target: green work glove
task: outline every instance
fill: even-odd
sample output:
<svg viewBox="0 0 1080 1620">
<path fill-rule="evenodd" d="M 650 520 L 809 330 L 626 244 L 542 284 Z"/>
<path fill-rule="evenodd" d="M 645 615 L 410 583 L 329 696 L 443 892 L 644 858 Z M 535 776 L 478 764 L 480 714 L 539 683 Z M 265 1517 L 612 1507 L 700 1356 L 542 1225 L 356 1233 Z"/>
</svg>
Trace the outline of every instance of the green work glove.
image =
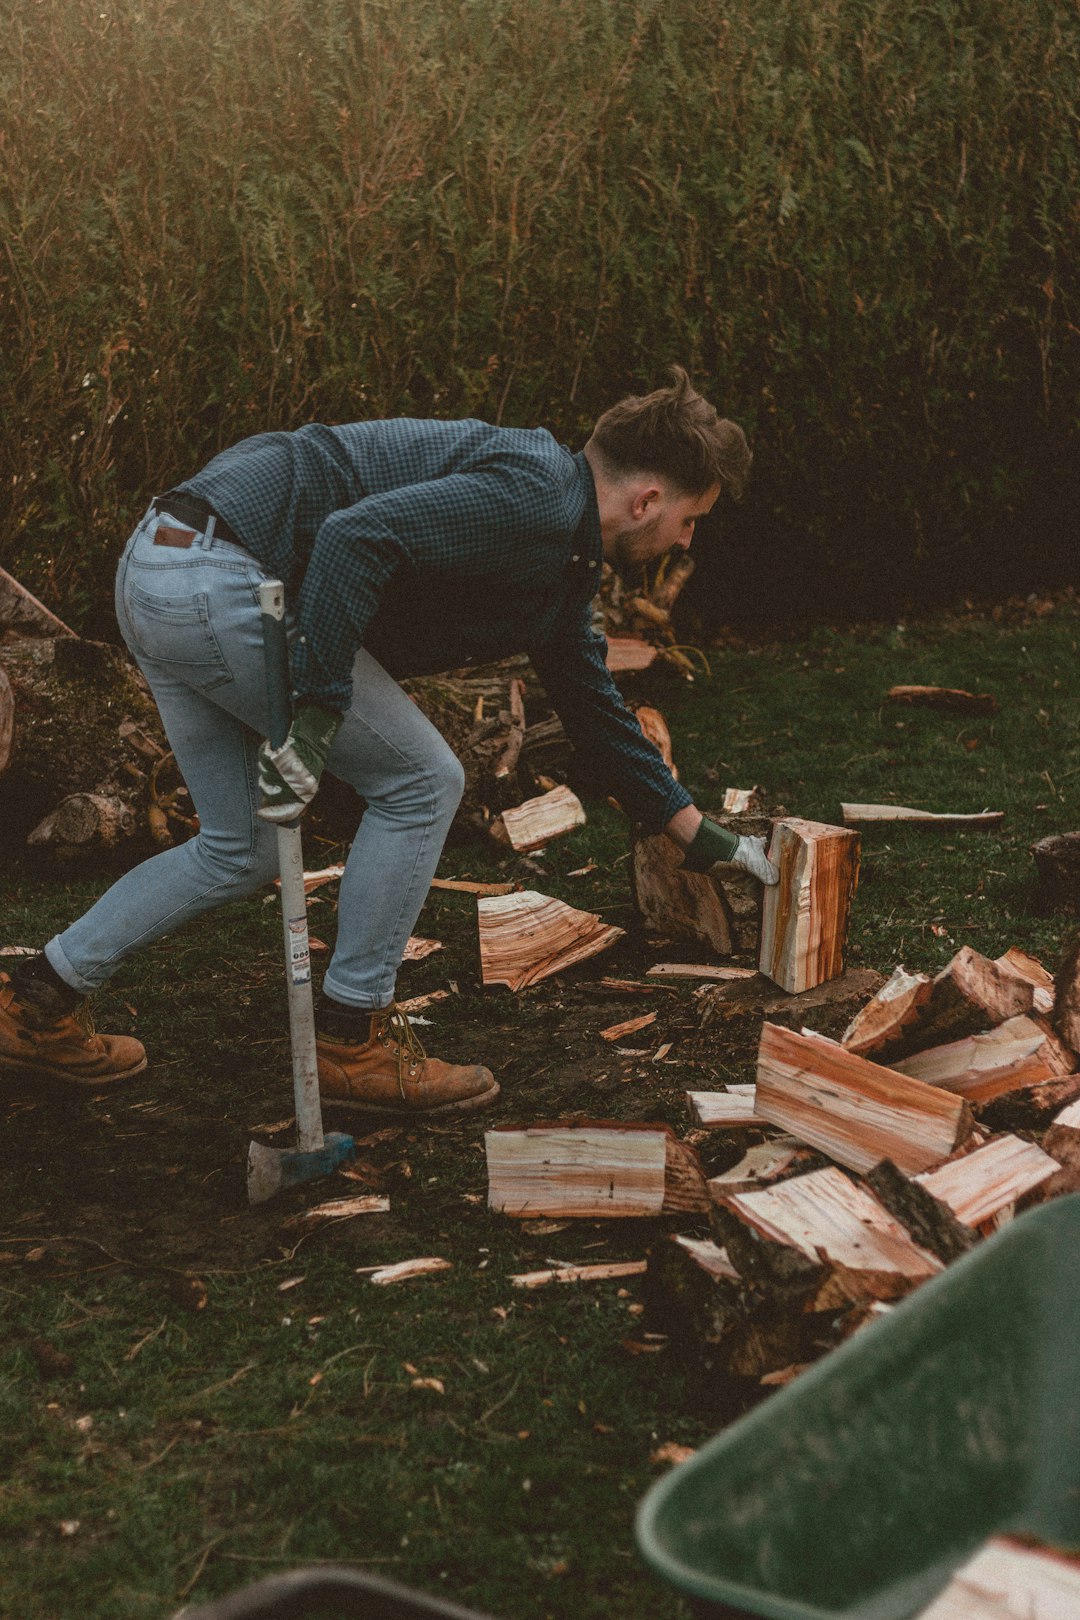
<svg viewBox="0 0 1080 1620">
<path fill-rule="evenodd" d="M 765 854 L 765 840 L 759 837 L 739 836 L 704 815 L 698 831 L 685 854 L 684 868 L 693 872 L 708 872 L 720 862 L 742 869 L 769 886 L 779 882 L 779 871 Z"/>
<path fill-rule="evenodd" d="M 343 717 L 313 704 L 303 704 L 297 710 L 284 743 L 275 750 L 267 741 L 261 745 L 258 756 L 259 782 L 262 799 L 258 814 L 262 820 L 278 823 L 294 820 L 315 796 L 326 760 Z"/>
</svg>

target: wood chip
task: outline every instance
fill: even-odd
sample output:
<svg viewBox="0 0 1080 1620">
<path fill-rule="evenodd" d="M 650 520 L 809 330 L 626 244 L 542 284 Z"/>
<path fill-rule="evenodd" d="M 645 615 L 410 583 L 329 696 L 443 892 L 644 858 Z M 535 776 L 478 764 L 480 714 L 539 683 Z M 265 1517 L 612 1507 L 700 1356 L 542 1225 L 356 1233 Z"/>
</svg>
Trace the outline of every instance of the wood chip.
<svg viewBox="0 0 1080 1620">
<path fill-rule="evenodd" d="M 552 839 L 570 832 L 586 823 L 585 811 L 578 797 L 566 786 L 558 786 L 548 792 L 505 810 L 490 824 L 489 831 L 492 837 L 507 844 L 517 853 L 522 854 L 540 849 Z"/>
<path fill-rule="evenodd" d="M 645 1274 L 647 1267 L 647 1261 L 635 1261 L 572 1265 L 511 1275 L 509 1280 L 514 1287 L 533 1290 L 555 1283 L 560 1284 L 607 1280 Z"/>
<path fill-rule="evenodd" d="M 442 1257 L 420 1257 L 414 1259 L 402 1261 L 377 1268 L 370 1273 L 369 1281 L 378 1286 L 384 1286 L 417 1277 L 431 1275 L 452 1269 L 453 1262 Z"/>
<path fill-rule="evenodd" d="M 631 1034 L 654 1023 L 658 1014 L 654 1011 L 609 1027 L 599 1032 L 601 1038 L 611 1042 L 618 1041 Z"/>
<path fill-rule="evenodd" d="M 997 713 L 999 706 L 996 699 L 988 693 L 975 694 L 965 690 L 923 685 L 895 685 L 886 692 L 886 701 L 914 706 L 925 706 L 963 712 L 988 715 Z"/>
<path fill-rule="evenodd" d="M 759 978 L 759 970 L 755 968 L 706 964 L 658 963 L 647 970 L 647 977 L 668 978 L 691 978 L 710 981 L 725 982 Z"/>
<path fill-rule="evenodd" d="M 512 894 L 517 888 L 517 884 L 511 881 L 499 882 L 487 882 L 434 878 L 431 883 L 430 888 L 439 890 L 465 893 L 470 895 L 491 897 Z"/>
<path fill-rule="evenodd" d="M 365 1195 L 356 1197 L 333 1200 L 314 1206 L 290 1217 L 282 1223 L 282 1230 L 305 1230 L 323 1223 L 347 1219 L 363 1215 L 388 1212 L 390 1205 L 389 1198 L 377 1195 Z"/>
<path fill-rule="evenodd" d="M 437 939 L 418 937 L 413 936 L 408 939 L 402 959 L 405 963 L 421 960 L 445 947 L 443 942 Z"/>
<path fill-rule="evenodd" d="M 755 1112 L 754 1088 L 750 1088 L 750 1092 L 729 1090 L 717 1092 L 690 1091 L 686 1093 L 692 1117 L 697 1124 L 708 1130 L 739 1128 L 765 1124 L 764 1120 Z"/>
</svg>

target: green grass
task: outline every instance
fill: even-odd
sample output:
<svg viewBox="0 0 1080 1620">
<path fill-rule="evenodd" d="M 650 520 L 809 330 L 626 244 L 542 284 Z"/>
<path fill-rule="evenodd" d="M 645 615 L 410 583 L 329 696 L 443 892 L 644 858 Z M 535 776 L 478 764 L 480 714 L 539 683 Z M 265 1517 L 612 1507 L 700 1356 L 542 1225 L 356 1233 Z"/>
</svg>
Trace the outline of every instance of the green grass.
<svg viewBox="0 0 1080 1620">
<path fill-rule="evenodd" d="M 507 1277 L 553 1259 L 641 1256 L 657 1229 L 646 1223 L 583 1224 L 538 1234 L 486 1212 L 481 1124 L 418 1129 L 363 1152 L 381 1164 L 392 1212 L 301 1240 L 279 1223 L 328 1189 L 313 1188 L 254 1213 L 242 1201 L 242 1153 L 250 1127 L 289 1112 L 275 907 L 257 898 L 133 959 L 98 1000 L 102 1027 L 137 1027 L 154 1060 L 146 1082 L 125 1094 L 80 1103 L 9 1090 L 0 1109 L 7 1177 L 0 1207 L 0 1611 L 27 1619 L 144 1620 L 302 1562 L 339 1558 L 509 1620 L 588 1616 L 666 1620 L 684 1611 L 643 1569 L 631 1542 L 633 1509 L 657 1471 L 649 1456 L 660 1441 L 700 1444 L 719 1425 L 721 1406 L 675 1351 L 632 1355 L 622 1341 L 640 1340 L 639 1289 L 612 1284 L 521 1293 Z M 1014 943 L 1055 965 L 1068 924 L 1035 908 L 1032 839 L 1080 825 L 1080 611 L 1068 603 L 1043 616 L 968 619 L 844 633 L 825 630 L 779 644 L 710 649 L 713 678 L 656 683 L 684 780 L 706 806 L 727 786 L 763 782 L 791 813 L 837 821 L 841 799 L 894 800 L 942 810 L 1004 809 L 1004 828 L 989 834 L 882 828 L 867 833 L 848 958 L 880 970 L 939 967 L 963 943 L 995 956 Z M 405 994 L 456 981 L 460 994 L 435 1009 L 424 1039 L 441 1055 L 482 1057 L 501 1072 L 508 1120 L 573 1109 L 684 1122 L 681 1069 L 654 1070 L 601 1049 L 596 1031 L 650 1003 L 589 1000 L 588 986 L 603 972 L 634 976 L 651 960 L 629 914 L 623 821 L 598 802 L 587 827 L 552 848 L 529 882 L 631 927 L 626 942 L 607 958 L 517 998 L 476 989 L 471 902 L 433 895 L 419 925 L 447 948 L 404 973 Z M 9 869 L 2 880 L 5 939 L 36 945 L 105 883 Z M 656 999 L 675 1048 L 730 1079 L 752 1078 L 752 1055 L 715 1031 L 699 1039 L 687 991 Z M 882 694 L 895 682 L 936 683 L 995 693 L 1001 713 L 986 720 L 884 706 Z M 382 1291 L 355 1268 L 421 1254 L 446 1255 L 452 1272 Z M 515 872 L 514 859 L 468 846 L 448 850 L 441 871 L 461 877 Z M 32 1343 L 43 1339 L 72 1359 L 69 1374 L 42 1373 Z M 205 1283 L 207 1307 L 195 1313 L 182 1302 L 186 1272 Z M 314 933 L 333 935 L 333 903 L 312 907 Z M 439 1378 L 445 1392 L 413 1387 L 414 1378 Z M 592 858 L 598 866 L 586 879 L 566 875 Z"/>
</svg>

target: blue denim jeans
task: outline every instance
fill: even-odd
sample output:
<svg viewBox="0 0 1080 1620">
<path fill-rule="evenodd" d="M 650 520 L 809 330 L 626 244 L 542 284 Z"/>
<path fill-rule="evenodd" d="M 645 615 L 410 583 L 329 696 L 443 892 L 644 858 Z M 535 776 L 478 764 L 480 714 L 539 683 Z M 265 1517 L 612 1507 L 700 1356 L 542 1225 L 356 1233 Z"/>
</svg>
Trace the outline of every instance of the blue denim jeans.
<svg viewBox="0 0 1080 1620">
<path fill-rule="evenodd" d="M 149 511 L 129 541 L 117 571 L 116 608 L 120 628 L 155 698 L 173 752 L 198 814 L 200 829 L 190 841 L 157 854 L 119 879 L 80 920 L 47 943 L 46 956 L 62 979 L 86 993 L 109 978 L 126 956 L 226 901 L 250 894 L 277 875 L 276 830 L 258 819 L 257 751 L 268 724 L 257 586 L 266 573 L 244 549 L 213 534 L 213 522 L 184 549 L 154 542 L 159 526 L 177 528 L 176 520 Z M 352 702 L 328 759 L 328 769 L 355 788 L 368 802 L 340 886 L 337 943 L 323 982 L 325 991 L 338 1001 L 363 1008 L 384 1008 L 393 1000 L 397 968 L 427 893 L 464 786 L 461 763 L 417 706 L 371 656 L 361 649 L 354 665 Z"/>
</svg>

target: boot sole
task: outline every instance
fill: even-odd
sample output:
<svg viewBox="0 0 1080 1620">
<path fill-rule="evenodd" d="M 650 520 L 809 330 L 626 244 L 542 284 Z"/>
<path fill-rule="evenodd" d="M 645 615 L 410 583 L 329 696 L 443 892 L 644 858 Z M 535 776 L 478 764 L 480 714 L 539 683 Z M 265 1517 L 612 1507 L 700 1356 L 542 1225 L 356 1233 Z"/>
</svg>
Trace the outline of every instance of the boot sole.
<svg viewBox="0 0 1080 1620">
<path fill-rule="evenodd" d="M 421 1120 L 431 1117 L 477 1112 L 491 1105 L 499 1096 L 501 1088 L 496 1081 L 488 1090 L 466 1099 L 425 1108 L 411 1108 L 405 1105 L 397 1106 L 368 1102 L 361 1099 L 343 1098 L 321 1095 L 322 1107 L 329 1109 L 345 1109 L 357 1112 L 382 1114 L 394 1117 Z"/>
<path fill-rule="evenodd" d="M 62 1067 L 7 1058 L 0 1060 L 0 1077 L 9 1074 L 25 1078 L 42 1079 L 57 1082 L 83 1090 L 90 1090 L 121 1085 L 135 1078 L 147 1069 L 148 1060 L 145 1056 L 138 1065 L 128 1070 L 95 1076 L 79 1076 Z"/>
</svg>

